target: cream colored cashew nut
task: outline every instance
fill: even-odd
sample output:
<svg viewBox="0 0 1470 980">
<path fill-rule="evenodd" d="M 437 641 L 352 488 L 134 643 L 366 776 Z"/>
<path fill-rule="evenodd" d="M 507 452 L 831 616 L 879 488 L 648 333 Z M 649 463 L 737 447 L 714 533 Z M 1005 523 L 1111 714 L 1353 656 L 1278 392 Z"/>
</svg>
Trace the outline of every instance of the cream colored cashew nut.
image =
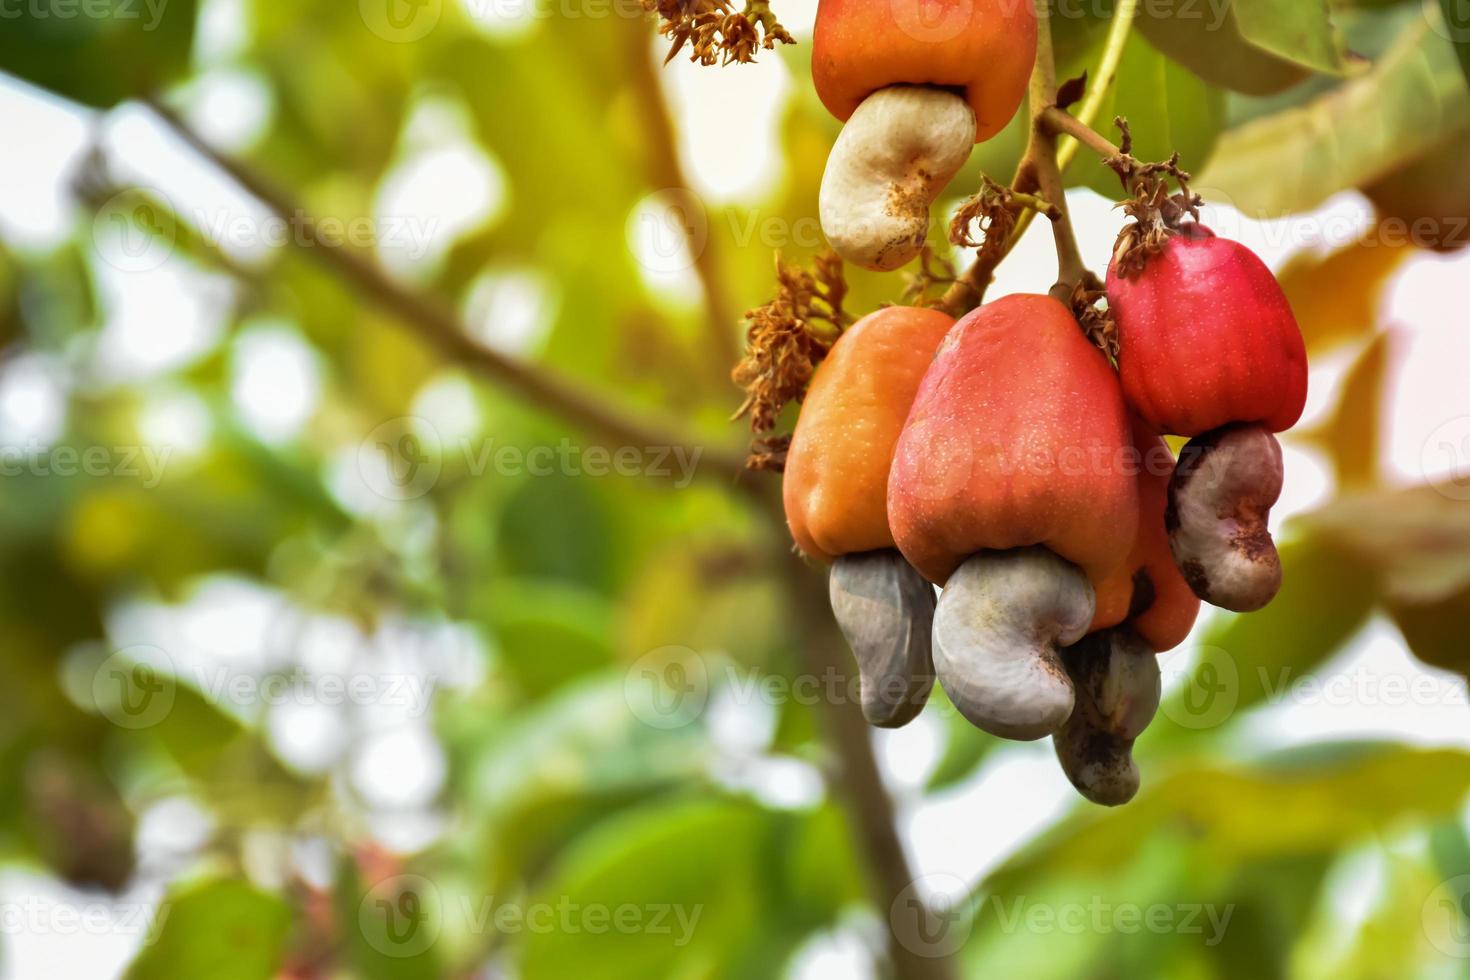
<svg viewBox="0 0 1470 980">
<path fill-rule="evenodd" d="M 1034 740 L 1056 731 L 1073 711 L 1073 688 L 1057 650 L 1083 638 L 1096 610 L 1094 590 L 1082 571 L 1046 548 L 1037 546 L 1018 549 L 980 552 L 965 561 L 948 580 L 938 601 L 934 622 L 933 653 L 936 674 L 954 705 L 969 722 L 990 733 L 1007 739 Z"/>
<path fill-rule="evenodd" d="M 1274 436 L 1259 424 L 1225 426 L 1194 438 L 1184 447 L 1169 486 L 1166 522 L 1175 563 L 1197 596 L 1208 603 L 1241 613 L 1261 609 L 1276 595 L 1282 580 L 1280 561 L 1268 528 L 1269 511 L 1282 491 L 1283 469 L 1280 446 Z"/>
<path fill-rule="evenodd" d="M 1053 736 L 1054 749 L 1065 775 L 1085 798 L 1100 805 L 1115 806 L 1131 800 L 1140 786 L 1140 774 L 1131 754 L 1133 743 L 1151 721 L 1159 705 L 1161 688 L 1160 673 L 1154 651 L 1132 630 L 1124 627 L 1092 635 L 1063 653 L 1062 659 L 1074 684 L 1076 705 L 1069 719 Z"/>
<path fill-rule="evenodd" d="M 932 622 L 936 599 L 933 587 L 895 549 L 884 549 L 837 557 L 829 574 L 829 597 L 834 616 L 853 651 L 859 668 L 861 706 L 867 722 L 878 727 L 897 728 L 919 715 L 934 685 L 934 670 L 931 655 Z"/>
<path fill-rule="evenodd" d="M 819 198 L 821 228 L 833 248 L 846 261 L 877 271 L 895 270 L 918 256 L 928 232 L 931 205 L 970 156 L 977 132 L 974 111 L 962 96 L 936 87 L 900 85 L 883 88 L 868 96 L 853 113 L 833 146 L 824 173 Z"/>
</svg>

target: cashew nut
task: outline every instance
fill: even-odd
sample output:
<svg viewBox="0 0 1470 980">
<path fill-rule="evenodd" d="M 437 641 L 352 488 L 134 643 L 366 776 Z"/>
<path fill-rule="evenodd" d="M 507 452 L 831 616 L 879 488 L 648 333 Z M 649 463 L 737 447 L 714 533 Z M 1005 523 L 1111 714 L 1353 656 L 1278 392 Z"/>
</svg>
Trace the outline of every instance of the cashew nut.
<svg viewBox="0 0 1470 980">
<path fill-rule="evenodd" d="M 1273 598 L 1281 584 L 1281 564 L 1267 525 L 1270 508 L 1281 494 L 1283 475 L 1281 449 L 1274 436 L 1259 424 L 1225 426 L 1194 438 L 1184 447 L 1170 483 L 1166 520 L 1174 561 L 1198 598 L 1226 609 L 1245 613 L 1261 608 Z"/>
<path fill-rule="evenodd" d="M 972 108 L 960 94 L 927 86 L 891 86 L 872 93 L 859 105 L 836 140 L 826 165 L 819 196 L 820 224 L 829 242 L 844 260 L 879 272 L 897 269 L 917 256 L 926 238 L 932 203 L 967 160 L 975 141 L 976 121 Z"/>
<path fill-rule="evenodd" d="M 967 559 L 949 578 L 938 601 L 934 621 L 933 658 L 937 676 L 956 708 L 975 726 L 1000 737 L 1031 741 L 1056 731 L 1073 711 L 1073 689 L 1056 648 L 1077 642 L 1086 632 L 1095 612 L 1094 590 L 1080 569 L 1040 545 L 1004 551 L 983 551 Z"/>
<path fill-rule="evenodd" d="M 1161 680 L 1155 653 L 1131 629 L 1121 628 L 1091 635 L 1082 642 L 1063 652 L 1062 658 L 1076 689 L 1076 705 L 1070 717 L 1053 736 L 1054 748 L 1065 775 L 1085 798 L 1100 805 L 1115 806 L 1129 801 L 1139 789 L 1139 772 L 1131 754 L 1133 743 L 1154 716 L 1160 700 Z"/>
<path fill-rule="evenodd" d="M 862 710 L 867 721 L 875 726 L 897 728 L 917 717 L 926 702 L 935 680 L 931 652 L 931 633 L 936 600 L 933 586 L 915 571 L 896 549 L 884 549 L 837 557 L 829 575 L 829 596 L 834 615 L 856 658 L 860 673 Z"/>
</svg>

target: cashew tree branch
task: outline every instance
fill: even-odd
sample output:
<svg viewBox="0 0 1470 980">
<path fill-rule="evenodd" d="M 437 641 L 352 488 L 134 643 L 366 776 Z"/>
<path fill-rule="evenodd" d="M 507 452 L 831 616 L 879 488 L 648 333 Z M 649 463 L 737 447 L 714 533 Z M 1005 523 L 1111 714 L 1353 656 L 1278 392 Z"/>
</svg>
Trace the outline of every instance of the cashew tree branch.
<svg viewBox="0 0 1470 980">
<path fill-rule="evenodd" d="M 700 454 L 696 473 L 730 482 L 740 480 L 746 475 L 744 453 L 729 448 L 704 446 L 663 425 L 650 423 L 589 392 L 584 386 L 554 374 L 543 367 L 526 363 L 477 343 L 460 318 L 436 298 L 393 281 L 373 260 L 319 233 L 319 224 L 290 195 L 256 172 L 215 149 L 169 107 L 152 98 L 148 107 L 184 142 L 280 218 L 302 229 L 298 244 L 305 253 L 393 313 L 451 359 L 472 366 L 533 405 L 559 415 L 589 433 L 627 445 L 682 447 Z"/>
</svg>

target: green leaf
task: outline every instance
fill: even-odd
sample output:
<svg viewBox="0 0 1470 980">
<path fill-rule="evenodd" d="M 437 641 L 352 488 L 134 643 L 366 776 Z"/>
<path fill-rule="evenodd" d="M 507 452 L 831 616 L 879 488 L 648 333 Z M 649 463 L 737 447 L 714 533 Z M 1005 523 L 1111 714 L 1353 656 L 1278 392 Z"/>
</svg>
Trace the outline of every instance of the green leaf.
<svg viewBox="0 0 1470 980">
<path fill-rule="evenodd" d="M 215 880 L 172 893 L 162 901 L 158 914 L 162 930 L 132 963 L 125 977 L 131 980 L 196 980 L 205 976 L 215 980 L 270 980 L 282 960 L 292 915 L 284 902 L 239 880 Z"/>
<path fill-rule="evenodd" d="M 1347 66 L 1342 38 L 1332 23 L 1329 6 L 1324 0 L 1235 0 L 1232 6 L 1243 38 L 1258 47 L 1300 64 L 1326 72 L 1342 72 Z"/>
<path fill-rule="evenodd" d="M 1298 107 L 1249 122 L 1224 134 L 1209 164 L 1193 186 L 1209 200 L 1228 203 L 1251 217 L 1266 218 L 1309 209 L 1341 190 L 1362 186 L 1425 152 L 1449 134 L 1470 123 L 1470 97 L 1451 48 L 1438 32 L 1443 27 L 1436 12 L 1412 23 L 1375 68 Z"/>
<path fill-rule="evenodd" d="M 12 9 L 0 31 L 0 69 L 86 105 L 106 108 L 129 98 L 151 94 L 175 79 L 187 68 L 196 17 L 195 0 L 91 0 L 86 4 L 70 8 L 73 16 L 62 16 L 60 5 L 22 5 Z"/>
<path fill-rule="evenodd" d="M 484 618 L 491 624 L 507 670 L 532 698 L 542 695 L 565 682 L 608 664 L 615 658 L 612 643 L 614 632 L 613 610 L 603 597 L 588 591 L 551 582 L 507 579 L 491 583 L 482 602 Z"/>
<path fill-rule="evenodd" d="M 1060 873 L 1109 874 L 1129 866 L 1149 843 L 1164 835 L 1179 835 L 1179 842 L 1201 858 L 1224 867 L 1244 862 L 1298 855 L 1326 854 L 1379 830 L 1392 827 L 1405 817 L 1437 817 L 1456 811 L 1470 785 L 1470 755 L 1452 750 L 1425 751 L 1401 746 L 1346 743 L 1279 758 L 1250 768 L 1223 767 L 1207 761 L 1148 782 L 1131 805 L 1100 813 L 1094 810 L 1064 825 L 998 871 L 987 884 L 997 891 L 1018 891 L 1039 875 Z"/>
<path fill-rule="evenodd" d="M 1128 120 L 1134 139 L 1133 153 L 1139 160 L 1165 160 L 1176 150 L 1187 166 L 1208 159 L 1224 120 L 1224 93 L 1202 82 L 1198 77 L 1166 58 L 1137 33 L 1128 40 L 1109 96 L 1104 101 L 1098 118 L 1109 120 L 1118 115 Z M 1116 199 L 1120 194 L 1118 177 L 1084 150 L 1070 171 L 1104 196 Z"/>
<path fill-rule="evenodd" d="M 521 975 L 527 980 L 561 980 L 566 977 L 603 978 L 693 976 L 716 970 L 736 949 L 753 940 L 762 909 L 756 881 L 768 819 L 757 807 L 731 802 L 696 802 L 633 813 L 608 821 L 568 850 L 558 869 L 537 890 L 530 902 L 539 907 L 563 905 L 575 911 L 549 929 L 528 931 L 524 938 Z M 616 919 L 621 910 L 629 925 L 592 929 L 593 917 Z"/>
<path fill-rule="evenodd" d="M 1246 8 L 1235 4 L 1200 4 L 1185 0 L 1171 1 L 1142 3 L 1136 22 L 1137 29 L 1164 54 L 1210 84 L 1251 95 L 1262 96 L 1278 93 L 1302 81 L 1309 74 L 1308 65 L 1335 71 L 1338 64 L 1318 65 L 1310 55 L 1294 48 L 1291 34 L 1281 38 L 1272 32 L 1277 22 L 1268 18 L 1256 28 L 1264 26 L 1267 39 L 1281 42 L 1274 47 L 1243 34 L 1242 22 L 1247 16 Z M 1309 17 L 1313 4 L 1300 5 Z M 1324 21 L 1326 10 L 1318 10 Z"/>
</svg>

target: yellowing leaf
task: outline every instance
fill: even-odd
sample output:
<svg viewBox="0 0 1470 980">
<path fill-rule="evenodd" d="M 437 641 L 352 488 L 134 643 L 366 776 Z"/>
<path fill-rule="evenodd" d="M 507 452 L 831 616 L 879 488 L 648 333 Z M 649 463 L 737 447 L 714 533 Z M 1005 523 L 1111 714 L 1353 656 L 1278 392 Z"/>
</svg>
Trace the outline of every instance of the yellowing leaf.
<svg viewBox="0 0 1470 980">
<path fill-rule="evenodd" d="M 1210 200 L 1225 200 L 1251 217 L 1270 217 L 1313 208 L 1335 192 L 1365 184 L 1424 152 L 1449 133 L 1470 121 L 1470 99 L 1452 48 L 1439 33 L 1443 28 L 1436 11 L 1410 26 L 1374 68 L 1303 105 L 1249 122 L 1223 135 L 1210 162 L 1194 186 Z"/>
</svg>

